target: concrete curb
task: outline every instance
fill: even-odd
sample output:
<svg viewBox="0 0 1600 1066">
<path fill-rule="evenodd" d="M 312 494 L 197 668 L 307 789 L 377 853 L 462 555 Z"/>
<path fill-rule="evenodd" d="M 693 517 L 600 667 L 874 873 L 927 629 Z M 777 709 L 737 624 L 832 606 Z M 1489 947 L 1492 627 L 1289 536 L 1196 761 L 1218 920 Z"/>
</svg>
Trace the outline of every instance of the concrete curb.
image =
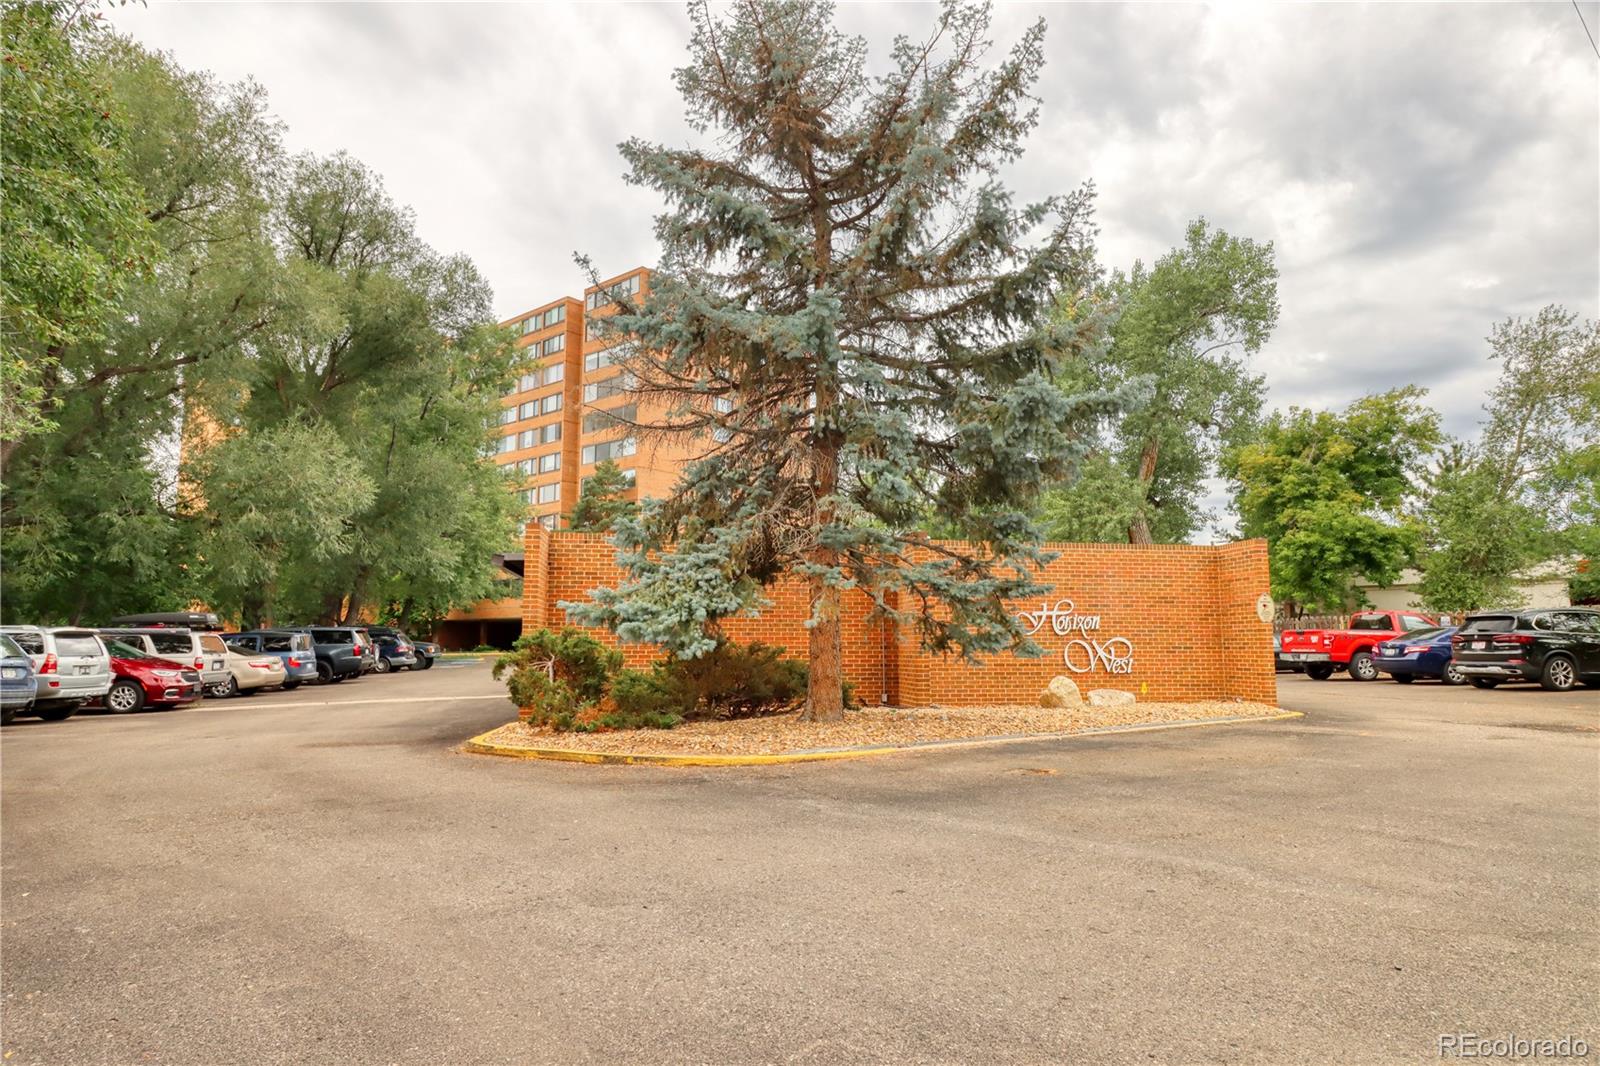
<svg viewBox="0 0 1600 1066">
<path fill-rule="evenodd" d="M 1046 740 L 1055 740 L 1222 725 L 1272 722 L 1304 717 L 1304 711 L 1285 711 L 1276 715 L 1231 717 L 1107 727 L 1064 733 L 1021 734 L 929 741 L 899 745 L 806 750 L 779 754 L 753 755 L 675 755 L 620 752 L 598 752 L 556 748 L 530 748 L 492 743 L 485 740 L 489 732 L 465 741 L 461 750 L 473 754 L 601 765 L 641 765 L 714 767 L 755 766 L 855 759 L 901 752 L 972 747 Z"/>
</svg>

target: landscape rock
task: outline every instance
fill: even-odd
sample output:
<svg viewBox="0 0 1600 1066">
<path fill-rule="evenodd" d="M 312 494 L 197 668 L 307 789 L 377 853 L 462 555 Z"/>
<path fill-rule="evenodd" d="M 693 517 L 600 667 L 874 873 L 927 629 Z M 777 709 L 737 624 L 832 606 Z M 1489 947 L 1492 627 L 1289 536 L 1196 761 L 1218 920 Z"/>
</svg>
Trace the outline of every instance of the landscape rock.
<svg viewBox="0 0 1600 1066">
<path fill-rule="evenodd" d="M 1043 707 L 1081 707 L 1084 703 L 1083 697 L 1075 681 L 1064 675 L 1059 675 L 1051 680 L 1039 698 L 1039 705 Z"/>
<path fill-rule="evenodd" d="M 1137 701 L 1134 693 L 1120 690 L 1099 689 L 1088 692 L 1088 702 L 1091 707 L 1109 707 L 1122 705 L 1135 704 Z"/>
</svg>

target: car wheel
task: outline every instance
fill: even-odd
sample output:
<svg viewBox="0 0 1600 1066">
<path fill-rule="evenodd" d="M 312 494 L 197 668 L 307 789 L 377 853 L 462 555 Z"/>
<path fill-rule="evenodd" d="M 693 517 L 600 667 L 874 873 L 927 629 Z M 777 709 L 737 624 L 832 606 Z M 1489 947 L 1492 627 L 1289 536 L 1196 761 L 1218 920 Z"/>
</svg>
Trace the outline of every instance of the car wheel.
<svg viewBox="0 0 1600 1066">
<path fill-rule="evenodd" d="M 237 697 L 240 693 L 240 689 L 236 678 L 230 676 L 226 682 L 214 686 L 216 696 L 227 698 Z"/>
<path fill-rule="evenodd" d="M 1492 689 L 1498 686 L 1500 682 L 1499 679 L 1479 677 L 1473 677 L 1469 680 L 1472 686 L 1481 689 Z"/>
<path fill-rule="evenodd" d="M 317 660 L 316 669 L 318 682 L 324 684 L 330 683 L 335 680 L 335 676 L 331 664 L 322 660 Z"/>
<path fill-rule="evenodd" d="M 1457 686 L 1466 682 L 1466 677 L 1460 673 L 1459 667 L 1453 661 L 1448 663 L 1440 679 L 1444 685 Z"/>
<path fill-rule="evenodd" d="M 379 657 L 374 668 L 377 673 L 387 673 L 391 671 L 392 665 L 387 657 Z"/>
<path fill-rule="evenodd" d="M 1306 667 L 1306 674 L 1313 679 L 1319 681 L 1324 681 L 1329 679 L 1333 675 L 1334 670 L 1331 664 L 1312 664 Z"/>
<path fill-rule="evenodd" d="M 1347 668 L 1352 678 L 1358 681 L 1372 681 L 1378 677 L 1378 671 L 1370 652 L 1358 652 L 1353 655 Z"/>
<path fill-rule="evenodd" d="M 1414 675 L 1408 674 L 1394 674 L 1390 676 L 1395 682 L 1403 684 L 1410 684 L 1415 680 Z"/>
<path fill-rule="evenodd" d="M 8 725 L 12 723 L 17 716 L 18 710 L 14 707 L 5 707 L 0 709 L 0 725 Z"/>
<path fill-rule="evenodd" d="M 283 691 L 291 691 L 299 687 L 300 683 L 298 680 L 287 680 L 281 687 Z"/>
<path fill-rule="evenodd" d="M 142 686 L 125 680 L 118 680 L 110 689 L 104 700 L 106 708 L 114 714 L 124 714 L 138 711 L 144 706 L 145 698 Z"/>
<path fill-rule="evenodd" d="M 435 661 L 430 657 L 422 660 L 418 668 L 424 670 L 430 669 Z"/>
<path fill-rule="evenodd" d="M 1574 688 L 1577 682 L 1577 670 L 1573 661 L 1563 655 L 1553 655 L 1548 657 L 1541 672 L 1540 683 L 1543 688 L 1548 691 L 1566 692 Z"/>
</svg>

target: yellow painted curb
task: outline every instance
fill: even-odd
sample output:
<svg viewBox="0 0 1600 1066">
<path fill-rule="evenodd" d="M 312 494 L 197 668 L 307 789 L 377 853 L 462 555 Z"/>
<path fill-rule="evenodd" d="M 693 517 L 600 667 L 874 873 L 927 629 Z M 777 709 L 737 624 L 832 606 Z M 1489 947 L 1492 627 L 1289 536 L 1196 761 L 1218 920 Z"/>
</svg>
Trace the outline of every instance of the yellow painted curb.
<svg viewBox="0 0 1600 1066">
<path fill-rule="evenodd" d="M 532 748 L 492 743 L 484 740 L 490 733 L 484 733 L 465 742 L 462 749 L 467 753 L 515 758 L 603 765 L 638 765 L 714 767 L 753 766 L 854 759 L 896 753 L 1063 739 L 1221 725 L 1270 722 L 1304 717 L 1304 712 L 1286 711 L 1275 715 L 1208 719 L 1101 728 L 1065 733 L 1046 733 L 922 742 L 913 744 L 754 755 L 718 755 L 704 754 L 682 755 L 589 751 L 555 748 Z"/>
</svg>

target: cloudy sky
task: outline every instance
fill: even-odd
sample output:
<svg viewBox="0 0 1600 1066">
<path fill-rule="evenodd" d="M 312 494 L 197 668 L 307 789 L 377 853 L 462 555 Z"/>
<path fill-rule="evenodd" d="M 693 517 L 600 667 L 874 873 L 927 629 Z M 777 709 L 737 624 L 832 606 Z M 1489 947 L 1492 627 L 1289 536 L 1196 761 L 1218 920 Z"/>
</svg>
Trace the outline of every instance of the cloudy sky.
<svg viewBox="0 0 1600 1066">
<path fill-rule="evenodd" d="M 1364 392 L 1412 382 L 1428 386 L 1452 433 L 1471 434 L 1493 374 L 1483 339 L 1494 321 L 1554 302 L 1600 318 L 1600 64 L 1571 2 L 1536 4 L 1185 6 L 1159 4 L 1007 6 L 997 11 L 995 40 L 1003 46 L 1041 15 L 1049 24 L 1039 130 L 1007 178 L 1021 196 L 1036 197 L 1096 182 L 1102 261 L 1112 267 L 1155 258 L 1180 240 L 1186 220 L 1202 214 L 1232 232 L 1275 242 L 1280 268 L 1281 325 L 1258 359 L 1274 406 L 1339 405 Z M 676 5 L 149 3 L 112 12 L 123 32 L 229 81 L 252 76 L 267 88 L 292 150 L 349 150 L 382 174 L 395 198 L 415 208 L 422 235 L 441 250 L 466 251 L 491 280 L 504 317 L 583 287 L 571 253 L 588 252 L 605 274 L 654 261 L 654 194 L 625 186 L 615 144 L 631 134 L 674 144 L 689 138 L 670 78 L 689 34 L 684 8 Z M 841 5 L 837 20 L 883 53 L 896 33 L 924 34 L 932 9 L 914 4 Z M 1590 30 L 1600 38 L 1600 3 L 1580 3 Z"/>
</svg>

